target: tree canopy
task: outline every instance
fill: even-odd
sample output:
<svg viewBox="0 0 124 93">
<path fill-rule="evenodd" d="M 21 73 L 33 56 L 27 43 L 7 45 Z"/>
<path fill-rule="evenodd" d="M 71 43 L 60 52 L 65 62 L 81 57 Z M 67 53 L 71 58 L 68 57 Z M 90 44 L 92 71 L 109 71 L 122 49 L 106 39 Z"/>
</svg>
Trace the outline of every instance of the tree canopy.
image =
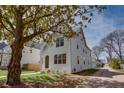
<svg viewBox="0 0 124 93">
<path fill-rule="evenodd" d="M 55 32 L 63 34 L 66 36 L 70 36 L 73 34 L 69 32 L 72 32 L 72 25 L 76 25 L 80 23 L 81 22 L 83 23 L 87 21 L 90 22 L 91 18 L 92 17 L 94 12 L 100 12 L 106 7 L 102 6 L 0 6 L 0 27 L 1 29 L 0 33 L 0 37 L 9 41 L 11 41 L 15 38 L 18 37 L 18 32 L 17 32 L 19 24 L 21 24 L 22 34 L 24 42 L 26 42 L 30 40 L 35 37 L 37 39 L 41 38 L 47 41 L 47 40 L 52 40 L 47 38 L 52 38 L 52 34 Z M 60 31 L 60 28 L 57 32 L 57 27 L 61 25 L 63 24 L 67 26 L 69 30 L 65 31 Z M 77 17 L 80 20 L 80 21 L 77 21 Z M 50 32 L 52 33 L 49 33 Z"/>
</svg>

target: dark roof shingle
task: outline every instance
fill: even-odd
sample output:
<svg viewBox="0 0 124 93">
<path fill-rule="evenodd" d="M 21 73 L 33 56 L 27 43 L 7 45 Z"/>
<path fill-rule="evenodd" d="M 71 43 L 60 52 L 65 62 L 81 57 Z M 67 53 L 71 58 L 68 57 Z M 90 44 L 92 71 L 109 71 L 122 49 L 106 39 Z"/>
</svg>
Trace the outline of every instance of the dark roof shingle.
<svg viewBox="0 0 124 93">
<path fill-rule="evenodd" d="M 0 50 L 2 50 L 7 46 L 8 46 L 5 42 L 1 42 L 0 45 Z"/>
</svg>

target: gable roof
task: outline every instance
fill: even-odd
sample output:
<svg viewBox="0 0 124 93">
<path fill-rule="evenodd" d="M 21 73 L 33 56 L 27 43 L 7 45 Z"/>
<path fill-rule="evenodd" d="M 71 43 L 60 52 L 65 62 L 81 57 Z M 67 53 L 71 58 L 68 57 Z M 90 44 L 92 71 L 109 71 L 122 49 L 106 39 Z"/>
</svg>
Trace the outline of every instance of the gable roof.
<svg viewBox="0 0 124 93">
<path fill-rule="evenodd" d="M 81 30 L 82 36 L 84 40 L 84 42 L 87 48 L 91 51 L 91 50 L 88 46 L 86 40 L 82 27 L 81 26 Z"/>
<path fill-rule="evenodd" d="M 5 42 L 1 42 L 0 45 L 0 50 L 4 50 L 5 47 L 8 46 Z"/>
<path fill-rule="evenodd" d="M 86 48 L 91 51 L 92 50 L 88 47 L 85 37 L 82 27 L 80 27 L 74 30 L 81 34 L 85 44 Z M 78 29 L 78 30 L 77 31 L 77 29 Z"/>
</svg>

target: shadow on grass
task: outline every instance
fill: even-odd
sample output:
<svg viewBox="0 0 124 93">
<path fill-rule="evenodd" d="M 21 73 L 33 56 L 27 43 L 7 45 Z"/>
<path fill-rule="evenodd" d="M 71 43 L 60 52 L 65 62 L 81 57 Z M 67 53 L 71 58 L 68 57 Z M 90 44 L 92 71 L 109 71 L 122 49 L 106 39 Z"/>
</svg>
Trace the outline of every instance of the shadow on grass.
<svg viewBox="0 0 124 93">
<path fill-rule="evenodd" d="M 99 71 L 99 69 L 91 68 L 93 69 L 88 69 L 80 72 L 74 73 L 75 75 L 86 76 L 91 76 L 98 71 Z"/>
</svg>

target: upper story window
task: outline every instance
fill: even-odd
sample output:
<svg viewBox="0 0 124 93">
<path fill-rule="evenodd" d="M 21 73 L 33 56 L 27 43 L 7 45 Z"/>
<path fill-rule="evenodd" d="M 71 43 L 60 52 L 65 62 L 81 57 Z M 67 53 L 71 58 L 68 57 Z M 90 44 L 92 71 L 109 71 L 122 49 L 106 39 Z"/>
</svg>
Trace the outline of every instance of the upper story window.
<svg viewBox="0 0 124 93">
<path fill-rule="evenodd" d="M 55 55 L 54 58 L 54 64 L 66 64 L 66 54 L 58 54 L 60 55 Z"/>
<path fill-rule="evenodd" d="M 30 53 L 32 53 L 32 49 L 30 49 Z"/>
<path fill-rule="evenodd" d="M 77 64 L 79 64 L 79 56 L 77 56 Z"/>
<path fill-rule="evenodd" d="M 78 43 L 77 45 L 77 49 L 79 49 Z"/>
<path fill-rule="evenodd" d="M 59 37 L 61 38 L 57 38 L 56 41 L 56 47 L 64 46 L 64 37 Z"/>
</svg>

